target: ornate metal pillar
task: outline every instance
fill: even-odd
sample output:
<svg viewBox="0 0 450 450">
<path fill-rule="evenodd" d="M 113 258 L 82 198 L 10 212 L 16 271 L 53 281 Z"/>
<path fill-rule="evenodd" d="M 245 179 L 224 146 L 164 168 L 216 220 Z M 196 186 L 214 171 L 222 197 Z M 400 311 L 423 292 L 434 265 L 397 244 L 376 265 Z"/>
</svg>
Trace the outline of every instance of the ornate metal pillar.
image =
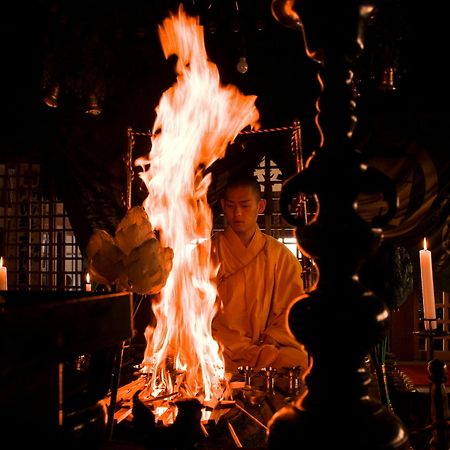
<svg viewBox="0 0 450 450">
<path fill-rule="evenodd" d="M 305 450 L 321 448 L 370 449 L 409 449 L 409 444 L 406 430 L 400 419 L 380 402 L 369 395 L 370 374 L 365 361 L 369 351 L 386 335 L 390 313 L 385 304 L 359 282 L 357 274 L 363 259 L 378 247 L 382 238 L 381 227 L 389 221 L 395 213 L 397 199 L 394 187 L 388 178 L 375 169 L 365 165 L 361 154 L 352 146 L 351 135 L 355 123 L 350 68 L 351 57 L 363 48 L 363 22 L 373 11 L 373 5 L 354 0 L 340 1 L 306 0 L 298 1 L 274 0 L 271 5 L 274 16 L 280 23 L 303 32 L 307 55 L 319 64 L 323 90 L 320 100 L 320 114 L 323 142 L 303 170 L 286 181 L 282 188 L 281 205 L 284 218 L 296 228 L 297 241 L 303 253 L 313 258 L 318 268 L 319 278 L 313 290 L 292 305 L 289 315 L 289 326 L 298 340 L 304 344 L 313 361 L 305 380 L 307 391 L 297 402 L 278 411 L 269 422 L 268 445 L 270 449 L 300 448 Z M 374 217 L 369 224 L 359 216 L 356 205 L 359 193 L 381 193 L 386 202 L 385 214 Z M 294 207 L 300 195 L 314 200 L 317 204 L 315 218 L 307 223 Z"/>
</svg>

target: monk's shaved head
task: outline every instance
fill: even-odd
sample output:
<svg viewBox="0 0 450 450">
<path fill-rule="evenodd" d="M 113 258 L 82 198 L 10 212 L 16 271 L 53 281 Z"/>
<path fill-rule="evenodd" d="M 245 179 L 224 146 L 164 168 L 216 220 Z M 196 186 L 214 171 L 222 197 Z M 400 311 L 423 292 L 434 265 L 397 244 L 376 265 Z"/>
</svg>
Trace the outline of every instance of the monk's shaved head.
<svg viewBox="0 0 450 450">
<path fill-rule="evenodd" d="M 262 196 L 261 193 L 261 187 L 255 176 L 253 174 L 245 172 L 240 172 L 230 176 L 227 181 L 225 188 L 224 187 L 222 198 L 225 199 L 227 198 L 227 193 L 231 188 L 249 186 L 255 194 L 258 200 L 260 200 Z"/>
</svg>

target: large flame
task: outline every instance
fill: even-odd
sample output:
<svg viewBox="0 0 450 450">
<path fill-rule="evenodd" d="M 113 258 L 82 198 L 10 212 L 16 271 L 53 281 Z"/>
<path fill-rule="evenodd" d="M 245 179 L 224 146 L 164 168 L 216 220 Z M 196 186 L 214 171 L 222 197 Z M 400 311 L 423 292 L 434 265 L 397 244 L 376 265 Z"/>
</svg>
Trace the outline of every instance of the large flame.
<svg viewBox="0 0 450 450">
<path fill-rule="evenodd" d="M 243 96 L 236 87 L 221 85 L 217 66 L 208 60 L 203 38 L 203 29 L 197 18 L 187 16 L 180 5 L 177 15 L 170 14 L 159 27 L 159 34 L 165 57 L 177 55 L 177 82 L 161 96 L 153 129 L 152 150 L 147 159 L 137 161 L 145 168 L 140 174 L 148 189 L 148 196 L 143 205 L 163 245 L 172 248 L 174 252 L 173 267 L 154 310 L 156 318 L 156 328 L 147 334 L 147 348 L 143 364 L 151 365 L 153 386 L 171 390 L 165 374 L 167 360 L 172 360 L 176 369 L 184 373 L 183 389 L 188 396 L 202 396 L 204 400 L 219 399 L 222 392 L 221 382 L 224 378 L 224 363 L 218 344 L 211 335 L 211 323 L 216 310 L 216 287 L 212 280 L 217 270 L 211 261 L 210 237 L 212 229 L 212 214 L 207 201 L 207 191 L 211 181 L 211 174 L 205 175 L 205 170 L 216 160 L 224 156 L 228 144 L 247 126 L 257 126 L 259 114 L 255 106 L 256 96 Z"/>
</svg>

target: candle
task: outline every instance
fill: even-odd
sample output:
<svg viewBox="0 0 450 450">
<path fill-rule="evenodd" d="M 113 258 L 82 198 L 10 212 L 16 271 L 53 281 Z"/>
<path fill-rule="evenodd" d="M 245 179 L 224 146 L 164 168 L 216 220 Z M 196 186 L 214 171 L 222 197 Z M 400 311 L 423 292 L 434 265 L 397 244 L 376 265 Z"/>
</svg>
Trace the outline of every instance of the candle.
<svg viewBox="0 0 450 450">
<path fill-rule="evenodd" d="M 424 249 L 420 251 L 420 264 L 421 274 L 422 292 L 424 316 L 424 322 L 426 330 L 430 329 L 430 322 L 432 329 L 436 329 L 437 324 L 436 319 L 435 296 L 434 291 L 433 276 L 431 252 L 427 249 L 426 238 L 424 238 Z"/>
<path fill-rule="evenodd" d="M 90 281 L 90 277 L 89 273 L 87 273 L 86 278 L 86 286 L 85 288 L 87 292 L 91 292 L 92 288 Z"/>
<path fill-rule="evenodd" d="M 0 290 L 7 290 L 7 268 L 3 266 L 3 257 L 0 257 Z"/>
</svg>

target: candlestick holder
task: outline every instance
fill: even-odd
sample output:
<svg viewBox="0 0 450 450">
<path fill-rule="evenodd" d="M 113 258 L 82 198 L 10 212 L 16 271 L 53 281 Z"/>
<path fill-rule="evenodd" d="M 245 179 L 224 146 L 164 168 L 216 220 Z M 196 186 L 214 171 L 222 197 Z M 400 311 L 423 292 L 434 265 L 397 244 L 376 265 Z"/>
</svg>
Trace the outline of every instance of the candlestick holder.
<svg viewBox="0 0 450 450">
<path fill-rule="evenodd" d="M 436 323 L 436 319 L 422 319 L 423 323 L 426 325 L 424 330 L 413 331 L 413 334 L 420 337 L 424 337 L 425 339 L 427 355 L 427 360 L 430 361 L 434 360 L 434 339 L 441 338 L 450 335 L 450 332 L 442 330 L 433 329 L 432 327 L 433 323 Z"/>
<path fill-rule="evenodd" d="M 254 373 L 254 368 L 250 366 L 239 366 L 238 368 L 238 372 L 244 376 L 244 382 L 245 386 L 251 386 L 251 378 Z"/>
</svg>

